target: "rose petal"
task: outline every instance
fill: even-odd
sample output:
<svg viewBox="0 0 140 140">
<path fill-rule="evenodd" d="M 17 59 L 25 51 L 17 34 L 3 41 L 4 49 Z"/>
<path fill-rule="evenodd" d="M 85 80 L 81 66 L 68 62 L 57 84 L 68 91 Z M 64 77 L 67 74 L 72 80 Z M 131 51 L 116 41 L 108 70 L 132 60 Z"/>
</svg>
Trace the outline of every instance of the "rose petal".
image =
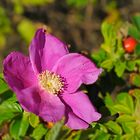
<svg viewBox="0 0 140 140">
<path fill-rule="evenodd" d="M 68 50 L 66 45 L 58 39 L 55 37 L 51 35 L 44 32 L 43 29 L 39 29 L 36 33 L 35 36 L 32 41 L 30 47 L 29 51 L 30 55 L 30 57 L 34 70 L 36 73 L 40 73 L 45 70 L 51 70 L 53 66 L 57 61 L 59 59 L 63 56 L 68 53 Z"/>
<path fill-rule="evenodd" d="M 4 75 L 5 79 L 9 85 L 12 89 L 12 90 L 16 92 L 17 90 L 21 90 L 25 88 L 27 88 L 36 84 L 37 84 L 37 80 L 36 75 L 35 75 L 30 62 L 29 57 L 27 57 L 22 54 L 18 52 L 12 52 L 12 53 L 8 55 L 5 59 L 3 63 L 4 67 Z"/>
<path fill-rule="evenodd" d="M 66 125 L 72 129 L 78 130 L 79 129 L 85 129 L 89 127 L 89 124 L 85 122 L 74 114 L 69 108 L 69 111 L 67 113 L 67 118 Z"/>
<path fill-rule="evenodd" d="M 34 113 L 37 115 L 39 114 L 39 110 L 40 106 L 39 108 L 41 102 L 41 98 L 39 93 L 40 91 L 38 87 L 31 87 L 18 91 L 16 91 L 16 93 L 18 100 L 20 104 L 23 108 L 24 109 L 27 111 Z"/>
<path fill-rule="evenodd" d="M 40 112 L 39 116 L 45 120 L 45 121 L 52 122 L 56 122 L 60 120 L 61 120 L 65 113 L 65 106 L 62 102 L 58 96 L 50 94 L 44 91 L 42 91 L 41 96 L 41 100 L 42 100 L 40 108 Z"/>
<path fill-rule="evenodd" d="M 87 58 L 80 54 L 75 53 L 71 53 L 71 54 L 66 55 L 59 59 L 53 68 L 53 70 L 55 73 L 59 74 L 66 79 L 67 85 L 66 93 L 67 92 L 72 93 L 76 91 L 82 83 L 89 84 L 94 83 L 97 79 L 100 73 L 101 73 L 101 69 L 98 69 L 93 62 L 92 62 Z"/>
<path fill-rule="evenodd" d="M 101 118 L 101 114 L 100 114 L 97 112 L 96 111 L 89 99 L 87 95 L 81 91 L 71 94 L 63 94 L 62 97 L 65 103 L 72 109 L 73 113 L 77 115 L 80 118 L 86 122 L 89 123 L 96 121 L 97 121 Z"/>
</svg>

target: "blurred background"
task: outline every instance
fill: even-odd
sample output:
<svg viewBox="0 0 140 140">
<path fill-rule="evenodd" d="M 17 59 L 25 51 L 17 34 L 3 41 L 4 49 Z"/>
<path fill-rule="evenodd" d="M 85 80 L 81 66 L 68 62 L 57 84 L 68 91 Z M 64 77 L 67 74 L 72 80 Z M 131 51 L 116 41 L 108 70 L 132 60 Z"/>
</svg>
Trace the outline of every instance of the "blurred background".
<svg viewBox="0 0 140 140">
<path fill-rule="evenodd" d="M 80 52 L 82 51 L 87 52 L 91 52 L 95 51 L 99 48 L 102 41 L 103 41 L 100 29 L 101 28 L 101 24 L 105 19 L 109 22 L 114 23 L 117 21 L 127 20 L 129 21 L 133 15 L 139 12 L 140 0 L 0 0 L 0 73 L 2 70 L 2 61 L 6 55 L 12 51 L 18 50 L 28 55 L 28 47 L 31 40 L 37 28 L 43 27 L 45 24 L 47 27 L 49 32 L 50 32 L 71 46 L 71 51 L 76 51 Z"/>
</svg>

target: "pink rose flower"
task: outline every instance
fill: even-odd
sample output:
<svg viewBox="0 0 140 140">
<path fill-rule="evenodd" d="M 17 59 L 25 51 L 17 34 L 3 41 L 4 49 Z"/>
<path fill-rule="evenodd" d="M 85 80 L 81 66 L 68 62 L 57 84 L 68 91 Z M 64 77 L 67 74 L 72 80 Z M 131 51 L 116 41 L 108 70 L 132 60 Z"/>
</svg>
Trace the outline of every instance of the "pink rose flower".
<svg viewBox="0 0 140 140">
<path fill-rule="evenodd" d="M 65 124 L 69 127 L 73 129 L 84 129 L 88 128 L 89 124 L 100 119 L 101 115 L 96 110 L 90 101 L 87 95 L 81 91 L 78 90 L 81 84 L 90 84 L 94 83 L 97 79 L 102 70 L 97 68 L 94 63 L 84 56 L 80 54 L 76 53 L 69 53 L 67 46 L 57 38 L 51 35 L 46 33 L 43 29 L 38 29 L 30 45 L 29 52 L 29 57 L 22 54 L 18 52 L 13 52 L 8 55 L 4 61 L 4 73 L 5 79 L 11 88 L 15 92 L 21 106 L 27 111 L 31 112 L 39 116 L 44 120 L 50 122 L 56 122 L 60 120 L 65 116 Z"/>
</svg>

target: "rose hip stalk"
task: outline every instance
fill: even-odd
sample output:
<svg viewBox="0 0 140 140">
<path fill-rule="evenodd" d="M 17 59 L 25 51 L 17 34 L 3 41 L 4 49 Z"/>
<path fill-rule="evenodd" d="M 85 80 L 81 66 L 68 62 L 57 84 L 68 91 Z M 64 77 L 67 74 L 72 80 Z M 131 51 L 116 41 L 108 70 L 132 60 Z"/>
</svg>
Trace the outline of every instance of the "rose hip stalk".
<svg viewBox="0 0 140 140">
<path fill-rule="evenodd" d="M 91 84 L 95 82 L 101 72 L 101 69 L 99 69 L 88 59 L 82 55 L 77 53 L 69 53 L 67 46 L 55 37 L 51 35 L 46 33 L 43 29 L 38 29 L 30 45 L 29 52 L 29 57 L 22 54 L 18 52 L 13 52 L 7 56 L 3 63 L 4 67 L 4 73 L 5 79 L 13 91 L 15 92 L 19 102 L 23 108 L 27 111 L 31 112 L 39 116 L 46 121 L 51 122 L 56 122 L 60 120 L 65 116 L 65 124 L 69 127 L 73 129 L 86 129 L 91 122 L 99 120 L 101 116 L 95 109 L 91 103 L 87 95 L 81 91 L 78 90 L 81 84 Z"/>
</svg>

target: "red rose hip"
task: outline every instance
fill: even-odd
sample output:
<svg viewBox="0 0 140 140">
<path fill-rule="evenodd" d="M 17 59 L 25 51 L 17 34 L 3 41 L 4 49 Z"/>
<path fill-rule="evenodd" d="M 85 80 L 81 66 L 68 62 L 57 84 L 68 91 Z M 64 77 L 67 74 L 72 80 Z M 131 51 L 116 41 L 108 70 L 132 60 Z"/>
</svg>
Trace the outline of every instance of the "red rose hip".
<svg viewBox="0 0 140 140">
<path fill-rule="evenodd" d="M 133 53 L 136 47 L 137 43 L 137 41 L 132 37 L 128 37 L 124 39 L 123 42 L 124 50 L 128 53 Z"/>
</svg>

